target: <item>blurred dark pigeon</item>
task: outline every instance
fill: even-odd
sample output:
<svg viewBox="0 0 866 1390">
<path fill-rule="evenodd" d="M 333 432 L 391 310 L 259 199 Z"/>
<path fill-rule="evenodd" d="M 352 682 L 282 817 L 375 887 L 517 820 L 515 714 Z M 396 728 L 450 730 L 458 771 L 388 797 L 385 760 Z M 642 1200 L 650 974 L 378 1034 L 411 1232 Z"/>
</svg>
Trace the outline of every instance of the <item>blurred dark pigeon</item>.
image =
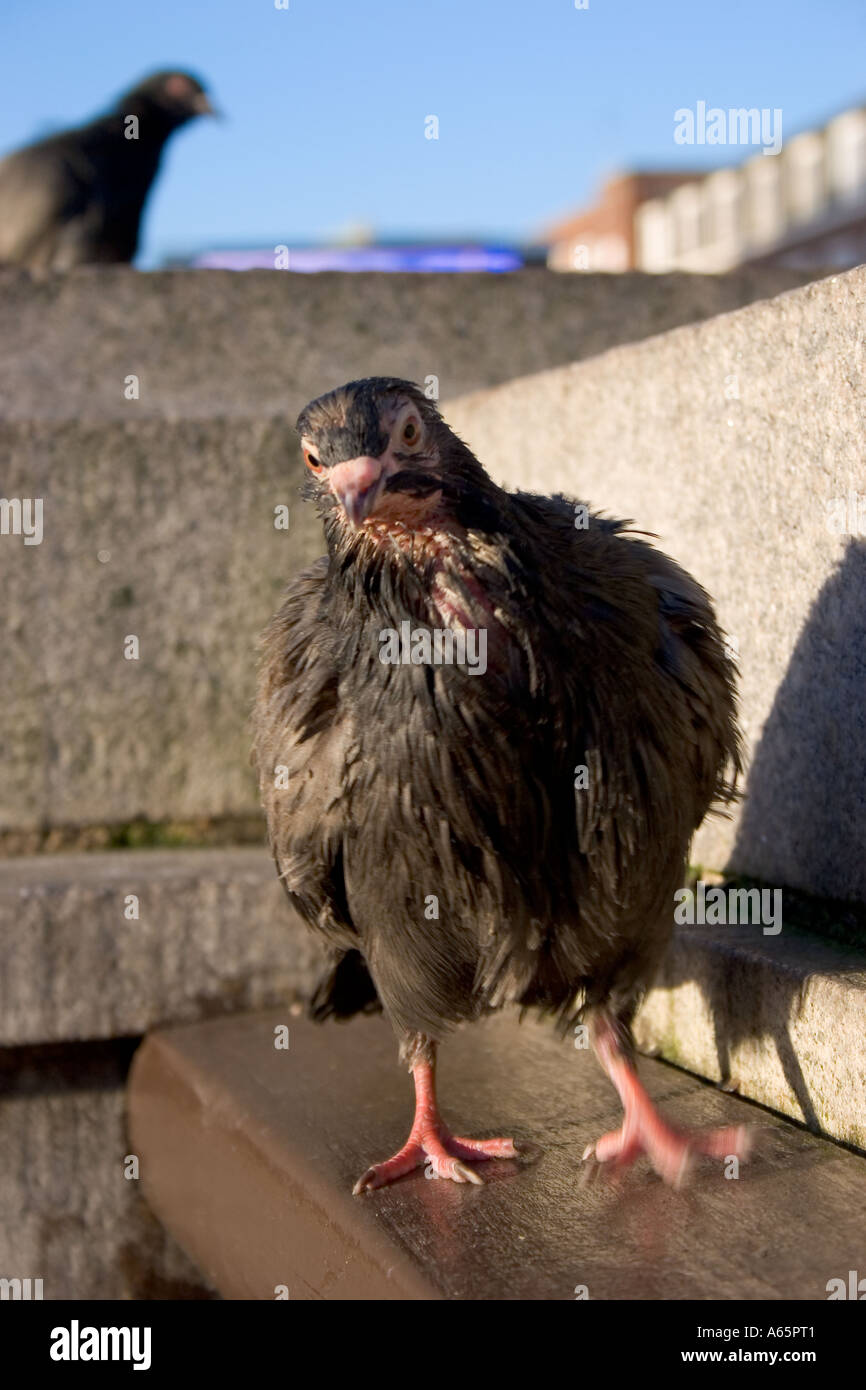
<svg viewBox="0 0 866 1390">
<path fill-rule="evenodd" d="M 637 1075 L 630 1032 L 633 1013 L 672 935 L 675 893 L 682 883 L 691 836 L 713 804 L 733 799 L 740 757 L 732 667 L 707 594 L 679 565 L 626 528 L 563 497 L 506 492 L 495 483 L 418 387 L 403 380 L 375 378 L 351 383 L 309 404 L 298 421 L 310 495 L 323 517 L 328 554 L 294 581 L 266 636 L 256 709 L 256 752 L 273 853 L 289 898 L 329 949 L 333 964 L 312 1001 L 316 1018 L 342 1017 L 383 1007 L 416 1083 L 416 1117 L 404 1148 L 362 1174 L 355 1191 L 382 1186 L 421 1165 L 457 1182 L 480 1182 L 475 1161 L 514 1156 L 513 1140 L 457 1138 L 438 1111 L 434 1073 L 437 1044 L 456 1026 L 510 1003 L 552 1014 L 565 1029 L 585 1018 L 588 1037 L 624 1104 L 624 1124 L 589 1148 L 593 1158 L 622 1166 L 645 1152 L 664 1179 L 676 1185 L 694 1154 L 745 1154 L 748 1139 L 738 1126 L 699 1134 L 682 1133 L 659 1117 Z"/>
<path fill-rule="evenodd" d="M 49 137 L 9 154 L 0 164 L 0 263 L 18 264 L 34 270 L 65 270 L 88 263 L 129 263 L 137 249 L 142 212 L 168 138 L 196 115 L 215 114 L 202 83 L 188 72 L 166 70 L 153 74 L 124 95 L 108 113 L 85 125 Z"/>
</svg>

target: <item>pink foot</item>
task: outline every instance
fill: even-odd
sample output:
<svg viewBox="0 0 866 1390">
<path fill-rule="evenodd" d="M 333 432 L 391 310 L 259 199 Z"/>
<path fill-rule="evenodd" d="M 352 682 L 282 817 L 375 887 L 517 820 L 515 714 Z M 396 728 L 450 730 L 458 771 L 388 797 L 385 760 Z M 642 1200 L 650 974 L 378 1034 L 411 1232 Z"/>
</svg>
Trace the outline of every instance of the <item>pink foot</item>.
<svg viewBox="0 0 866 1390">
<path fill-rule="evenodd" d="M 649 1157 L 655 1170 L 666 1182 L 675 1187 L 681 1185 L 695 1154 L 703 1154 L 718 1158 L 733 1156 L 745 1161 L 751 1148 L 751 1138 L 746 1127 L 742 1125 L 690 1133 L 677 1130 L 660 1117 L 623 1048 L 616 1027 L 603 1017 L 597 1025 L 596 1050 L 599 1060 L 616 1087 L 624 1107 L 624 1120 L 620 1129 L 606 1134 L 585 1150 L 583 1158 L 612 1163 L 617 1168 L 625 1168 L 643 1153 Z"/>
<path fill-rule="evenodd" d="M 484 1184 L 481 1176 L 466 1164 L 480 1160 L 517 1157 L 518 1151 L 512 1139 L 504 1138 L 477 1140 L 453 1137 L 441 1126 L 427 1130 L 417 1138 L 412 1135 L 400 1151 L 390 1158 L 367 1169 L 354 1185 L 353 1194 L 384 1186 L 412 1171 L 427 1164 L 434 1175 L 460 1183 Z"/>
<path fill-rule="evenodd" d="M 518 1152 L 513 1140 L 505 1138 L 482 1140 L 454 1137 L 441 1120 L 436 1102 L 434 1060 L 423 1059 L 416 1062 L 412 1069 L 416 1095 L 415 1117 L 407 1142 L 395 1155 L 383 1162 L 369 1167 L 353 1186 L 353 1195 L 389 1184 L 415 1169 L 428 1164 L 433 1175 L 460 1183 L 483 1184 L 483 1180 L 468 1164 L 480 1160 L 516 1157 Z"/>
<path fill-rule="evenodd" d="M 593 1158 L 602 1163 L 611 1162 L 618 1169 L 626 1167 L 642 1154 L 648 1155 L 656 1172 L 670 1185 L 676 1187 L 681 1186 L 696 1153 L 721 1158 L 735 1156 L 745 1161 L 750 1149 L 750 1139 L 746 1126 L 736 1126 L 707 1131 L 681 1132 L 667 1124 L 653 1111 L 651 1124 L 642 1124 L 628 1132 L 625 1123 L 620 1130 L 607 1133 L 588 1146 L 583 1155 L 584 1160 Z"/>
</svg>

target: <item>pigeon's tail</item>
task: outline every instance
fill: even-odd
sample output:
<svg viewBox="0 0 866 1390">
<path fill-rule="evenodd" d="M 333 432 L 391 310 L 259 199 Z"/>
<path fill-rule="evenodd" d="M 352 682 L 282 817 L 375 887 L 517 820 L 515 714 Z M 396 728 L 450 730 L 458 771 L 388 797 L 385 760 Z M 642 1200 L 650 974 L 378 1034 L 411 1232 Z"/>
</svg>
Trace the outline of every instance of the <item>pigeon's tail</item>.
<svg viewBox="0 0 866 1390">
<path fill-rule="evenodd" d="M 319 1023 L 331 1017 L 344 1021 L 359 1013 L 381 1012 L 382 1006 L 363 957 L 358 950 L 350 950 L 338 958 L 336 962 L 319 982 L 310 1001 L 309 1011 L 310 1017 Z"/>
</svg>

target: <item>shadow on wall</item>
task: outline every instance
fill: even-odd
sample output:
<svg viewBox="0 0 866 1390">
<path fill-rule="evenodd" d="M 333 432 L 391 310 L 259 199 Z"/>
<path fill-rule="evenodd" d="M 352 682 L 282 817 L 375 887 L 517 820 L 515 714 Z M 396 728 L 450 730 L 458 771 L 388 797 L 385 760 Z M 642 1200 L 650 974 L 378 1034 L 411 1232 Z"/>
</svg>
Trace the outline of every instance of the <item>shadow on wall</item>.
<svg viewBox="0 0 866 1390">
<path fill-rule="evenodd" d="M 851 905 L 849 922 L 845 903 L 827 904 L 822 920 L 821 904 L 805 899 L 797 911 L 798 886 L 834 899 L 866 899 L 866 543 L 852 539 L 839 566 L 816 598 L 780 685 L 749 770 L 745 801 L 729 869 L 790 891 L 785 902 L 785 924 L 828 936 L 841 924 L 848 929 L 836 967 L 839 973 L 863 971 L 862 907 Z M 786 1079 L 809 1129 L 821 1128 L 792 1036 L 791 1021 L 800 1004 L 800 977 L 779 972 L 771 989 L 755 990 L 754 968 L 747 952 L 707 953 L 691 931 L 680 936 L 680 949 L 667 955 L 657 982 L 672 990 L 687 982 L 698 984 L 713 1021 L 721 1084 L 731 1082 L 733 1054 L 742 1041 L 763 1037 L 772 1039 Z"/>
<path fill-rule="evenodd" d="M 686 984 L 697 985 L 712 1021 L 719 1082 L 724 1089 L 738 1089 L 734 1057 L 742 1044 L 762 1037 L 770 1040 L 776 1050 L 785 1079 L 799 1106 L 803 1122 L 814 1132 L 819 1132 L 821 1127 L 795 1047 L 790 1024 L 800 998 L 800 978 L 782 972 L 773 990 L 755 990 L 754 966 L 747 951 L 726 953 L 708 952 L 703 948 L 700 927 L 681 932 L 678 941 L 679 950 L 669 952 L 658 974 L 655 984 L 673 992 Z"/>
<path fill-rule="evenodd" d="M 728 869 L 837 898 L 866 900 L 866 542 L 852 539 L 837 570 L 818 595 L 780 685 L 749 770 L 744 807 Z"/>
</svg>

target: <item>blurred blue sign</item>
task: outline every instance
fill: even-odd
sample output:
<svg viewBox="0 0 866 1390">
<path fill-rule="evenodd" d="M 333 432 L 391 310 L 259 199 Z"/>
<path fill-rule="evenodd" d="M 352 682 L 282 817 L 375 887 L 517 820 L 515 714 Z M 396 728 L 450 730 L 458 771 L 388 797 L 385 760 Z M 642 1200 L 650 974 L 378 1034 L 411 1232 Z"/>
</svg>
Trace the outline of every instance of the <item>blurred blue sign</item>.
<svg viewBox="0 0 866 1390">
<path fill-rule="evenodd" d="M 325 271 L 450 273 L 473 272 L 505 273 L 520 269 L 524 263 L 523 257 L 511 248 L 479 245 L 442 245 L 438 246 L 375 246 L 289 249 L 287 256 L 284 250 L 279 264 L 276 250 L 212 251 L 194 257 L 190 264 L 195 268 L 237 270 L 284 268 L 297 273 L 316 273 Z"/>
</svg>

